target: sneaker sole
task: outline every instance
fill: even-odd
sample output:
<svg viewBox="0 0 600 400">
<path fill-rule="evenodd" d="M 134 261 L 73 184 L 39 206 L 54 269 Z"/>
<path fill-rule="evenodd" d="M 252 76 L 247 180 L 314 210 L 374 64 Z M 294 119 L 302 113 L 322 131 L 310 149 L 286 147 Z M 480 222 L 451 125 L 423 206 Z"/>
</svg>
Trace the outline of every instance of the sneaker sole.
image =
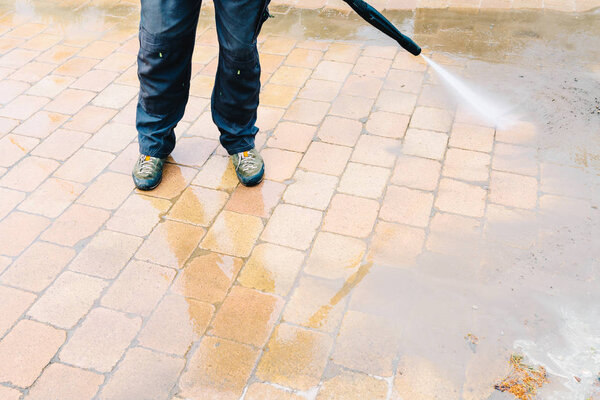
<svg viewBox="0 0 600 400">
<path fill-rule="evenodd" d="M 154 185 L 150 187 L 139 187 L 135 182 L 135 178 L 134 180 L 134 184 L 138 190 L 145 191 L 150 191 L 154 189 L 159 186 L 162 181 L 162 174 L 161 176 L 157 183 Z"/>
</svg>

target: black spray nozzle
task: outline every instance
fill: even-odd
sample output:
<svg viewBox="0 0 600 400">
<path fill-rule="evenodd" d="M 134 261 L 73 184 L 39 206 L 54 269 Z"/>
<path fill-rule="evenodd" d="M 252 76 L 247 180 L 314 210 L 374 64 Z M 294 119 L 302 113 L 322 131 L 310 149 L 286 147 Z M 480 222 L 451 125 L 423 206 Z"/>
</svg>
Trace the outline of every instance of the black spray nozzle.
<svg viewBox="0 0 600 400">
<path fill-rule="evenodd" d="M 410 38 L 402 34 L 392 23 L 373 7 L 367 3 L 361 0 L 344 0 L 354 11 L 366 21 L 378 29 L 398 42 L 402 47 L 413 55 L 418 56 L 421 52 L 421 48 Z"/>
</svg>

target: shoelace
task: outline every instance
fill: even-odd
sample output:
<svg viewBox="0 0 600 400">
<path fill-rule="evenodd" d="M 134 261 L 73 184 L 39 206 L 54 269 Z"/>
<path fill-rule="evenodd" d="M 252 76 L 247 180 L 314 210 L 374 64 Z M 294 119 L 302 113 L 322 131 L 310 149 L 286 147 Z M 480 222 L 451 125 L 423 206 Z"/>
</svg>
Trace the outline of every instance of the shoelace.
<svg viewBox="0 0 600 400">
<path fill-rule="evenodd" d="M 142 155 L 140 157 L 141 164 L 139 170 L 141 175 L 149 175 L 153 172 L 154 168 L 154 164 L 152 158 L 150 158 L 146 159 L 146 156 Z"/>
<path fill-rule="evenodd" d="M 242 172 L 248 172 L 258 167 L 258 163 L 257 162 L 254 154 L 250 152 L 243 152 L 238 154 L 240 159 L 238 165 L 238 169 L 241 169 Z"/>
</svg>

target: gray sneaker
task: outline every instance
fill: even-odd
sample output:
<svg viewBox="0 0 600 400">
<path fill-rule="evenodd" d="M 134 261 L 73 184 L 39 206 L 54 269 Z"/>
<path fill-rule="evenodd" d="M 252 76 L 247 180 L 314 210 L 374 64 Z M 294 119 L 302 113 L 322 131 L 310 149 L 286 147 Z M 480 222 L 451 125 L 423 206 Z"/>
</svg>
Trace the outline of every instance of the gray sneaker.
<svg viewBox="0 0 600 400">
<path fill-rule="evenodd" d="M 162 179 L 162 172 L 164 163 L 164 159 L 144 155 L 140 154 L 132 172 L 133 181 L 138 189 L 146 191 L 156 188 L 160 183 Z"/>
<path fill-rule="evenodd" d="M 254 186 L 259 184 L 263 180 L 264 174 L 264 162 L 257 150 L 254 148 L 248 151 L 238 153 L 231 156 L 234 167 L 240 183 L 245 186 Z"/>
</svg>

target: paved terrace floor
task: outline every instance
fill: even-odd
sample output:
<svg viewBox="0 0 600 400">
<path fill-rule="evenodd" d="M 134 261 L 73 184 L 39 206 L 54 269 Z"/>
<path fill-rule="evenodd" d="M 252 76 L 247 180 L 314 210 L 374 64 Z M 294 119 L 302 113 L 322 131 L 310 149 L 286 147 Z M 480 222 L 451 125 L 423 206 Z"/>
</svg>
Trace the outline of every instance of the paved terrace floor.
<svg viewBox="0 0 600 400">
<path fill-rule="evenodd" d="M 500 128 L 484 121 L 449 93 L 431 69 L 328 1 L 310 1 L 310 11 L 275 3 L 259 42 L 263 69 L 258 144 L 267 163 L 266 181 L 257 188 L 240 187 L 209 116 L 209 101 L 218 53 L 210 6 L 202 13 L 194 58 L 191 98 L 178 130 L 178 146 L 166 166 L 163 184 L 151 193 L 135 192 L 129 175 L 137 153 L 134 113 L 137 91 L 136 66 L 138 9 L 134 2 L 96 1 L 74 7 L 74 2 L 2 2 L 0 8 L 0 394 L 1 400 L 174 399 L 465 399 L 512 398 L 493 389 L 509 372 L 509 356 L 516 351 L 551 368 L 550 390 L 593 396 L 598 354 L 598 269 L 600 144 L 598 140 L 600 51 L 597 13 L 575 14 L 544 11 L 489 11 L 486 6 L 577 9 L 599 4 L 588 1 L 426 1 L 430 6 L 469 5 L 472 10 L 400 10 L 387 14 L 425 46 L 430 57 L 511 109 L 509 126 Z M 388 1 L 380 4 L 399 9 L 407 2 Z"/>
</svg>

